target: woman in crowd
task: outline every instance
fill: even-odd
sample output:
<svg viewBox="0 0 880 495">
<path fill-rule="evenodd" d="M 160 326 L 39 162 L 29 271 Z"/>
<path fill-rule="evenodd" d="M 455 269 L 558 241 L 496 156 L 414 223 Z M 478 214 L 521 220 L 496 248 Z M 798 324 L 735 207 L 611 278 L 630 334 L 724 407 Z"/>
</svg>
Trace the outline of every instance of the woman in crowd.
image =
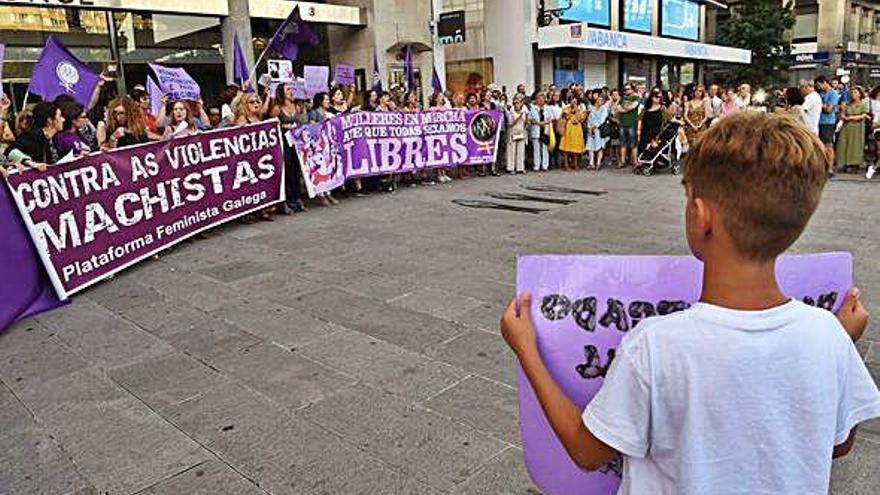
<svg viewBox="0 0 880 495">
<path fill-rule="evenodd" d="M 839 134 L 836 145 L 836 152 L 837 166 L 845 171 L 849 167 L 856 167 L 860 168 L 864 165 L 865 131 L 866 122 L 870 119 L 868 102 L 864 100 L 864 94 L 861 87 L 851 87 L 849 94 L 849 100 L 840 116 L 843 126 Z"/>
<path fill-rule="evenodd" d="M 619 120 L 620 100 L 621 98 L 619 89 L 614 89 L 610 91 L 608 101 L 605 103 L 608 108 L 610 121 L 619 126 Z M 609 151 L 607 155 L 610 166 L 616 166 L 619 154 L 620 143 L 619 132 L 618 135 L 613 135 L 609 140 L 607 144 Z"/>
<path fill-rule="evenodd" d="M 140 107 L 136 102 L 127 96 L 122 96 L 111 101 L 108 106 L 108 117 L 107 140 L 103 145 L 103 149 L 113 149 L 149 142 L 146 128 Z"/>
<path fill-rule="evenodd" d="M 524 105 L 524 98 L 522 94 L 518 93 L 514 97 L 512 107 L 506 111 L 507 129 L 507 146 L 506 169 L 509 174 L 520 173 L 525 173 L 526 122 L 528 118 L 528 111 Z"/>
<path fill-rule="evenodd" d="M 62 116 L 64 117 L 64 124 L 60 132 L 56 133 L 52 139 L 60 158 L 63 158 L 71 153 L 75 156 L 80 156 L 91 152 L 90 146 L 83 141 L 79 133 L 80 129 L 85 126 L 88 120 L 86 114 L 85 109 L 81 104 L 74 102 L 67 102 L 61 109 Z"/>
<path fill-rule="evenodd" d="M 5 153 L 10 162 L 17 163 L 44 170 L 46 164 L 55 164 L 61 157 L 57 150 L 53 141 L 54 136 L 64 128 L 64 118 L 60 110 L 54 103 L 46 102 L 40 102 L 32 109 L 33 121 L 30 129 L 18 135 L 14 142 L 8 147 Z"/>
<path fill-rule="evenodd" d="M 537 91 L 533 93 L 531 100 L 532 104 L 529 110 L 528 119 L 529 128 L 528 130 L 529 138 L 532 148 L 532 165 L 534 171 L 545 171 L 549 169 L 549 136 L 547 128 L 550 123 L 549 113 L 546 103 L 546 94 L 542 91 Z"/>
<path fill-rule="evenodd" d="M 331 106 L 331 99 L 327 93 L 322 92 L 317 94 L 313 97 L 312 108 L 308 115 L 309 119 L 309 123 L 320 123 L 333 117 L 333 115 L 330 110 Z M 338 202 L 329 191 L 318 194 L 319 200 L 323 206 L 337 205 Z"/>
<path fill-rule="evenodd" d="M 234 126 L 241 127 L 260 122 L 263 120 L 262 107 L 263 109 L 263 102 L 257 93 L 241 93 L 232 101 L 231 108 L 233 112 L 232 122 Z M 261 210 L 257 215 L 260 220 L 269 221 L 274 221 L 273 215 L 275 211 L 274 205 Z M 248 215 L 241 220 L 245 223 L 252 223 L 256 220 L 252 215 Z"/>
<path fill-rule="evenodd" d="M 693 97 L 686 105 L 684 115 L 685 131 L 689 145 L 693 145 L 696 138 L 702 131 L 705 127 L 708 119 L 708 103 L 705 97 L 705 88 L 701 85 L 697 85 L 694 90 Z"/>
<path fill-rule="evenodd" d="M 465 107 L 469 110 L 475 110 L 479 109 L 480 102 L 479 98 L 476 93 L 469 93 L 466 98 Z"/>
<path fill-rule="evenodd" d="M 419 102 L 418 94 L 415 90 L 410 90 L 405 93 L 403 97 L 402 105 L 400 110 L 406 112 L 417 112 L 421 110 Z"/>
<path fill-rule="evenodd" d="M 732 89 L 726 89 L 722 94 L 722 101 L 720 109 L 720 114 L 717 118 L 722 118 L 726 116 L 731 115 L 739 111 L 736 99 L 736 95 Z"/>
<path fill-rule="evenodd" d="M 337 86 L 330 89 L 330 106 L 326 109 L 332 116 L 343 114 L 349 112 L 350 108 L 350 99 L 346 99 L 346 97 L 342 87 Z"/>
<path fill-rule="evenodd" d="M 559 126 L 556 124 L 562 116 L 563 102 L 562 104 L 561 93 L 558 89 L 551 89 L 548 93 L 549 97 L 547 103 L 548 118 L 551 122 L 547 130 L 554 133 L 555 146 L 549 149 L 550 157 L 550 167 L 553 168 L 561 166 L 561 154 L 559 148 L 559 143 L 562 137 L 556 130 Z"/>
<path fill-rule="evenodd" d="M 170 105 L 170 119 L 164 130 L 162 138 L 167 139 L 192 135 L 198 132 L 193 114 L 192 107 L 188 101 L 179 100 Z"/>
<path fill-rule="evenodd" d="M 447 109 L 446 104 L 446 98 L 442 92 L 434 92 L 429 99 L 429 111 L 443 111 Z M 452 180 L 447 174 L 446 168 L 439 168 L 437 171 L 437 181 L 441 183 L 446 183 Z"/>
<path fill-rule="evenodd" d="M 639 155 L 649 147 L 656 144 L 656 140 L 663 127 L 670 118 L 669 112 L 663 104 L 663 97 L 661 93 L 656 91 L 652 91 L 644 109 L 639 116 L 638 123 L 638 137 L 639 135 L 638 149 Z"/>
<path fill-rule="evenodd" d="M 277 87 L 270 115 L 272 117 L 278 118 L 283 135 L 297 128 L 309 124 L 304 101 L 294 98 L 293 88 L 291 84 L 282 84 Z M 284 157 L 285 175 L 286 204 L 282 212 L 287 215 L 301 212 L 305 210 L 301 197 L 302 177 L 302 172 L 298 156 L 294 147 L 290 146 L 287 139 L 282 139 Z"/>
<path fill-rule="evenodd" d="M 870 164 L 866 176 L 869 180 L 874 176 L 879 167 L 880 161 L 880 133 L 880 84 L 871 90 L 869 97 L 869 105 L 872 118 L 870 122 L 870 131 L 869 135 L 871 139 L 870 154 Z"/>
<path fill-rule="evenodd" d="M 587 141 L 588 159 L 589 160 L 588 169 L 600 170 L 602 166 L 604 149 L 608 139 L 601 136 L 600 128 L 609 118 L 609 106 L 605 104 L 605 99 L 603 95 L 599 94 L 595 98 L 595 102 L 589 111 L 589 115 L 587 119 L 588 135 Z"/>
<path fill-rule="evenodd" d="M 585 150 L 585 145 L 582 125 L 586 119 L 586 114 L 581 108 L 580 102 L 577 96 L 572 96 L 569 101 L 569 105 L 563 109 L 561 119 L 564 123 L 564 132 L 561 138 L 559 148 L 563 155 L 563 165 L 566 170 L 571 171 L 576 171 L 579 166 L 581 158 Z"/>
<path fill-rule="evenodd" d="M 145 90 L 137 88 L 131 91 L 130 95 L 133 100 L 138 103 L 141 109 L 146 127 L 151 139 L 158 140 L 160 136 L 157 125 L 157 117 L 151 113 L 151 104 L 149 95 Z"/>
<path fill-rule="evenodd" d="M 369 89 L 364 95 L 364 102 L 363 110 L 370 112 L 376 111 L 379 104 L 379 98 L 380 96 L 378 91 L 374 89 Z"/>
<path fill-rule="evenodd" d="M 11 101 L 5 94 L 0 97 L 0 150 L 4 149 L 15 140 L 15 134 L 7 120 L 8 116 L 8 111 L 11 106 Z"/>
<path fill-rule="evenodd" d="M 76 131 L 81 141 L 87 145 L 90 151 L 98 151 L 100 148 L 98 144 L 96 127 L 92 123 L 87 117 L 88 108 L 83 107 L 83 113 L 86 117 L 80 120 L 76 127 Z M 70 105 L 79 104 L 72 95 L 66 94 L 60 94 L 55 98 L 54 102 L 64 113 L 64 109 Z"/>
</svg>

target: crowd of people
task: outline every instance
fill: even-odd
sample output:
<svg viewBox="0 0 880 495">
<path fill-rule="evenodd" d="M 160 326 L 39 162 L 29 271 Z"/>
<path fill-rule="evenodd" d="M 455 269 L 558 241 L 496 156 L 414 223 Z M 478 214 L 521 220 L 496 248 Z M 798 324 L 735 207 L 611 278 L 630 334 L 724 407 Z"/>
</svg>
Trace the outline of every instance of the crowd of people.
<svg viewBox="0 0 880 495">
<path fill-rule="evenodd" d="M 626 83 L 620 90 L 606 88 L 588 89 L 575 83 L 563 88 L 551 85 L 528 94 L 522 83 L 510 97 L 497 85 L 490 85 L 480 93 L 432 93 L 423 107 L 418 92 L 393 86 L 390 91 L 369 90 L 358 100 L 354 86 L 334 86 L 308 100 L 296 98 L 290 83 L 248 92 L 229 84 L 209 105 L 201 101 L 167 101 L 164 96 L 158 113 L 151 111 L 151 98 L 142 86 L 136 86 L 129 94 L 112 98 L 96 111 L 63 94 L 52 101 L 40 102 L 18 115 L 13 124 L 7 121 L 9 99 L 0 98 L 0 145 L 6 149 L 0 155 L 0 171 L 12 166 L 43 169 L 66 158 L 232 126 L 241 126 L 276 117 L 284 131 L 349 112 L 432 111 L 453 108 L 500 110 L 503 114 L 497 161 L 490 166 L 432 170 L 418 173 L 352 180 L 337 191 L 320 195 L 316 200 L 327 207 L 338 203 L 338 196 L 363 195 L 381 191 L 392 192 L 401 186 L 430 185 L 478 176 L 547 171 L 554 167 L 565 171 L 636 168 L 641 153 L 655 145 L 665 125 L 673 120 L 681 127 L 676 139 L 681 154 L 709 127 L 729 115 L 745 111 L 789 112 L 820 137 L 832 159 L 828 173 L 865 168 L 870 179 L 880 156 L 875 131 L 880 130 L 880 86 L 868 94 L 859 86 L 846 87 L 838 80 L 820 76 L 797 87 L 754 92 L 748 83 L 730 89 L 715 85 L 689 85 L 673 90 Z M 276 212 L 292 214 L 306 209 L 301 172 L 296 153 L 284 140 L 287 204 L 246 220 L 271 220 Z"/>
</svg>

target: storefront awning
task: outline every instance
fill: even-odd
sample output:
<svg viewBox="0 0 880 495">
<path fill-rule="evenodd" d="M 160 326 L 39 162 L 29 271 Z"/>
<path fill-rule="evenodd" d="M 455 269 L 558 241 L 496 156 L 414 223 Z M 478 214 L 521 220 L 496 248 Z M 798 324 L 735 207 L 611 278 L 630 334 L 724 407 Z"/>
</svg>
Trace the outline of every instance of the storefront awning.
<svg viewBox="0 0 880 495">
<path fill-rule="evenodd" d="M 364 9 L 353 6 L 339 5 L 311 2 L 304 2 L 284 0 L 249 0 L 249 15 L 255 18 L 284 19 L 288 16 L 295 6 L 299 5 L 301 18 L 305 21 L 310 22 L 344 25 L 366 26 L 366 14 Z"/>
<path fill-rule="evenodd" d="M 538 49 L 572 48 L 680 58 L 744 64 L 751 64 L 751 52 L 747 50 L 717 45 L 602 29 L 590 28 L 583 24 L 566 24 L 542 27 L 538 31 Z"/>
</svg>

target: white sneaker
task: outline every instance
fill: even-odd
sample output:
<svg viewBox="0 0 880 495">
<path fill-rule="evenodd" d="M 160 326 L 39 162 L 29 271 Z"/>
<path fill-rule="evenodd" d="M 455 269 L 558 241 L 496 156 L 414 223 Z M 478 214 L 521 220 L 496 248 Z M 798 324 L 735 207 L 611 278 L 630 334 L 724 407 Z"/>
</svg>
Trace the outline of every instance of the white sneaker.
<svg viewBox="0 0 880 495">
<path fill-rule="evenodd" d="M 876 171 L 876 170 L 875 166 L 869 166 L 867 171 L 866 174 L 866 179 L 870 179 L 869 180 L 875 175 Z"/>
</svg>

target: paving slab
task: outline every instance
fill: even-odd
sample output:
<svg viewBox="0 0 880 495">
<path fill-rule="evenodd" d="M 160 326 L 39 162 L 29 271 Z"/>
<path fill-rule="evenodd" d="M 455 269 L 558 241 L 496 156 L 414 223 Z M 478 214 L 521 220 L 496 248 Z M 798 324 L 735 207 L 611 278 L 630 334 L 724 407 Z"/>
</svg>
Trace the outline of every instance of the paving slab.
<svg viewBox="0 0 880 495">
<path fill-rule="evenodd" d="M 232 351 L 218 356 L 214 361 L 215 366 L 269 398 L 291 409 L 297 409 L 331 396 L 355 382 L 355 378 L 275 345 L 265 342 L 254 346 Z"/>
<path fill-rule="evenodd" d="M 420 404 L 438 414 L 470 426 L 477 430 L 487 433 L 494 437 L 516 446 L 520 445 L 517 390 L 509 386 L 477 376 L 471 376 Z"/>
<path fill-rule="evenodd" d="M 424 356 L 395 346 L 356 331 L 346 330 L 298 350 L 297 352 L 368 383 L 376 387 L 416 401 L 425 399 L 445 389 L 465 377 L 466 373 L 461 370 L 440 362 L 434 361 Z"/>
<path fill-rule="evenodd" d="M 392 395 L 359 385 L 302 411 L 306 418 L 341 435 L 346 442 L 382 460 L 396 469 L 439 489 L 448 490 L 470 477 L 483 462 L 504 449 L 505 444 L 464 425 L 450 421 L 423 409 L 414 407 Z"/>
<path fill-rule="evenodd" d="M 516 360 L 514 355 L 506 345 L 500 336 L 480 330 L 472 330 L 440 345 L 431 348 L 425 352 L 430 356 L 471 372 L 511 386 L 516 386 Z"/>
<path fill-rule="evenodd" d="M 111 381 L 99 369 L 89 368 L 53 379 L 31 389 L 21 396 L 23 402 L 46 428 L 83 474 L 102 493 L 133 493 L 207 459 L 206 454 L 200 446 Z"/>
<path fill-rule="evenodd" d="M 215 495 L 219 494 L 228 495 L 264 495 L 268 493 L 232 469 L 229 465 L 217 460 L 208 460 L 173 476 L 139 492 L 135 495 Z"/>
<path fill-rule="evenodd" d="M 485 465 L 483 470 L 457 488 L 456 493 L 476 495 L 492 495 L 496 494 L 515 495 L 541 495 L 542 492 L 537 489 L 531 481 L 525 468 L 521 450 L 511 447 L 506 450 L 491 460 Z"/>
<path fill-rule="evenodd" d="M 297 348 L 325 337 L 339 330 L 337 326 L 331 323 L 317 319 L 302 309 L 294 309 L 281 305 L 249 297 L 241 302 L 223 307 L 213 312 L 212 314 L 266 341 L 291 349 Z"/>
<path fill-rule="evenodd" d="M 432 345 L 440 343 L 463 332 L 463 328 L 456 324 L 428 315 L 403 308 L 396 308 L 381 301 L 353 294 L 340 290 L 324 289 L 297 298 L 296 304 L 325 320 L 337 322 L 346 328 L 353 329 L 407 349 L 419 352 Z"/>
</svg>

